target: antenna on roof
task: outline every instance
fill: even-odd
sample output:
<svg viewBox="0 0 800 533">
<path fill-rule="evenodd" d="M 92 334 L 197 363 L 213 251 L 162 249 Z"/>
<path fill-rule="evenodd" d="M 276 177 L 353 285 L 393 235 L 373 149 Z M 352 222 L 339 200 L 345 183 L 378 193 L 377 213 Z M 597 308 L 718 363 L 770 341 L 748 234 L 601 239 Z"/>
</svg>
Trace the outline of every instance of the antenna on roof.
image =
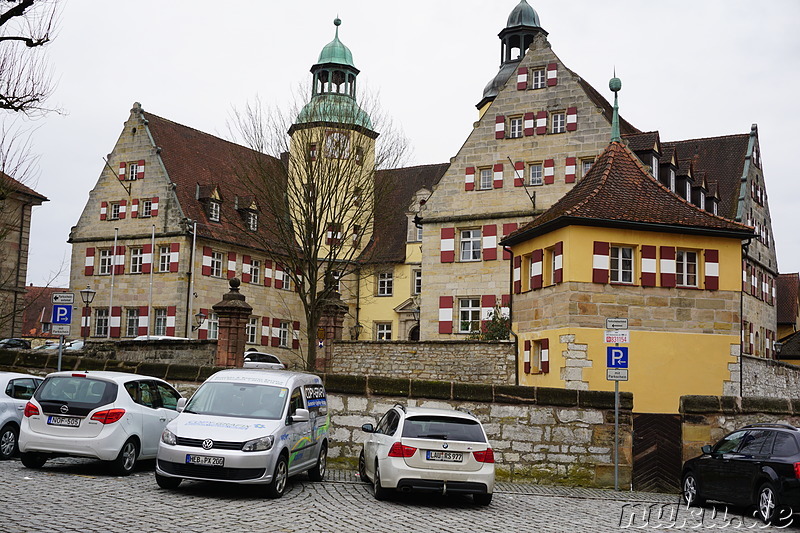
<svg viewBox="0 0 800 533">
<path fill-rule="evenodd" d="M 528 190 L 528 186 L 525 184 L 524 175 L 520 176 L 512 160 L 507 156 L 508 160 L 511 165 L 512 169 L 514 169 L 515 176 L 519 179 L 522 184 L 523 188 L 531 201 L 533 210 L 537 209 L 536 208 L 536 192 L 532 190 L 532 192 Z"/>
<path fill-rule="evenodd" d="M 126 192 L 128 196 L 131 196 L 131 192 L 132 184 L 129 184 L 127 187 L 122 180 L 116 179 Z M 102 158 L 104 162 L 106 167 L 111 171 L 115 178 L 118 178 L 118 175 L 110 165 L 106 158 Z"/>
</svg>

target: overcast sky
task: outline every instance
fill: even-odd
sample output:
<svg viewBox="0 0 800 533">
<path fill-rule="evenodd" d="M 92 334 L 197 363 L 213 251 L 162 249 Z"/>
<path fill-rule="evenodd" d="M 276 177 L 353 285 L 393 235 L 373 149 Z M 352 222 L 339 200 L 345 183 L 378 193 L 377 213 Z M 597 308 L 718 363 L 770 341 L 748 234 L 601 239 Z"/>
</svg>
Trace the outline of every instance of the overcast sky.
<svg viewBox="0 0 800 533">
<path fill-rule="evenodd" d="M 499 33 L 518 0 L 307 0 L 294 2 L 179 0 L 68 0 L 64 5 L 59 32 L 48 53 L 59 86 L 50 103 L 67 111 L 34 121 L 33 148 L 40 155 L 38 181 L 28 184 L 51 200 L 34 210 L 27 282 L 43 285 L 64 261 L 65 268 L 55 285 L 67 287 L 70 249 L 67 238 L 104 166 L 103 159 L 113 148 L 133 102 L 140 101 L 145 111 L 226 138 L 232 111 L 259 97 L 266 104 L 287 108 L 301 84 L 308 83 L 310 67 L 334 34 L 333 18 L 341 17 L 340 39 L 351 49 L 359 74 L 359 89 L 378 97 L 382 109 L 403 130 L 413 150 L 411 164 L 447 162 L 461 147 L 478 115 L 475 107 L 487 82 L 497 73 L 500 57 Z M 561 61 L 611 100 L 608 81 L 615 69 L 623 84 L 620 99 L 621 114 L 642 131 L 658 130 L 663 141 L 746 133 L 758 123 L 764 172 L 781 272 L 800 272 L 800 246 L 797 232 L 800 203 L 795 155 L 799 114 L 800 2 L 793 0 L 746 1 L 738 0 L 672 0 L 665 2 L 622 0 L 529 0 Z"/>
</svg>

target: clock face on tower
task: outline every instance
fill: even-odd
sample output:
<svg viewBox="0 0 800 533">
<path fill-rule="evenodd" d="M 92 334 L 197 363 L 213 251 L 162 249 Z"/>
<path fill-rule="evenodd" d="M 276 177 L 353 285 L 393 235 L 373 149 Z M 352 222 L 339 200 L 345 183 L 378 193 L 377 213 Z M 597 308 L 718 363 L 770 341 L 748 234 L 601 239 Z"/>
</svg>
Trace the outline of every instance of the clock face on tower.
<svg viewBox="0 0 800 533">
<path fill-rule="evenodd" d="M 349 137 L 348 133 L 340 131 L 330 130 L 326 133 L 325 147 L 326 157 L 344 159 L 349 156 Z"/>
</svg>

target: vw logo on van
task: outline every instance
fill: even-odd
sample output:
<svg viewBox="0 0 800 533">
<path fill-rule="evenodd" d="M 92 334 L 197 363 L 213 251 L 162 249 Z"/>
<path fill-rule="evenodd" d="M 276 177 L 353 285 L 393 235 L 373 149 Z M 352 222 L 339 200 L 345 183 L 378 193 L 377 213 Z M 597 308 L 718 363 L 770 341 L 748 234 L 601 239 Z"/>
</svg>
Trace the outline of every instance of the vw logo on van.
<svg viewBox="0 0 800 533">
<path fill-rule="evenodd" d="M 63 414 L 64 414 L 68 413 L 69 409 L 68 405 L 67 404 L 63 404 L 60 408 L 60 412 Z"/>
<path fill-rule="evenodd" d="M 211 439 L 205 439 L 202 443 L 202 447 L 203 449 L 208 450 L 212 448 L 213 446 L 213 440 Z"/>
</svg>

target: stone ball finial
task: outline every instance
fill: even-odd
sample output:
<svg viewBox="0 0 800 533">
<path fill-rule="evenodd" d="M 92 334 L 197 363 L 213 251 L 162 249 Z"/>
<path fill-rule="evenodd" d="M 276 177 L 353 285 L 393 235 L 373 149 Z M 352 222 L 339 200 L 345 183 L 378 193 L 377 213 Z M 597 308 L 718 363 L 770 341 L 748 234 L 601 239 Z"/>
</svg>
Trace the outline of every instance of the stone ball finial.
<svg viewBox="0 0 800 533">
<path fill-rule="evenodd" d="M 621 81 L 619 78 L 615 77 L 609 81 L 609 89 L 613 92 L 617 92 L 621 90 L 621 85 L 622 87 Z"/>
<path fill-rule="evenodd" d="M 340 18 L 337 16 L 334 20 L 334 25 L 338 27 L 339 26 L 340 26 L 342 22 Z"/>
<path fill-rule="evenodd" d="M 238 291 L 241 284 L 241 281 L 237 278 L 235 277 L 231 279 L 230 278 L 229 283 L 230 289 L 233 291 Z"/>
</svg>

